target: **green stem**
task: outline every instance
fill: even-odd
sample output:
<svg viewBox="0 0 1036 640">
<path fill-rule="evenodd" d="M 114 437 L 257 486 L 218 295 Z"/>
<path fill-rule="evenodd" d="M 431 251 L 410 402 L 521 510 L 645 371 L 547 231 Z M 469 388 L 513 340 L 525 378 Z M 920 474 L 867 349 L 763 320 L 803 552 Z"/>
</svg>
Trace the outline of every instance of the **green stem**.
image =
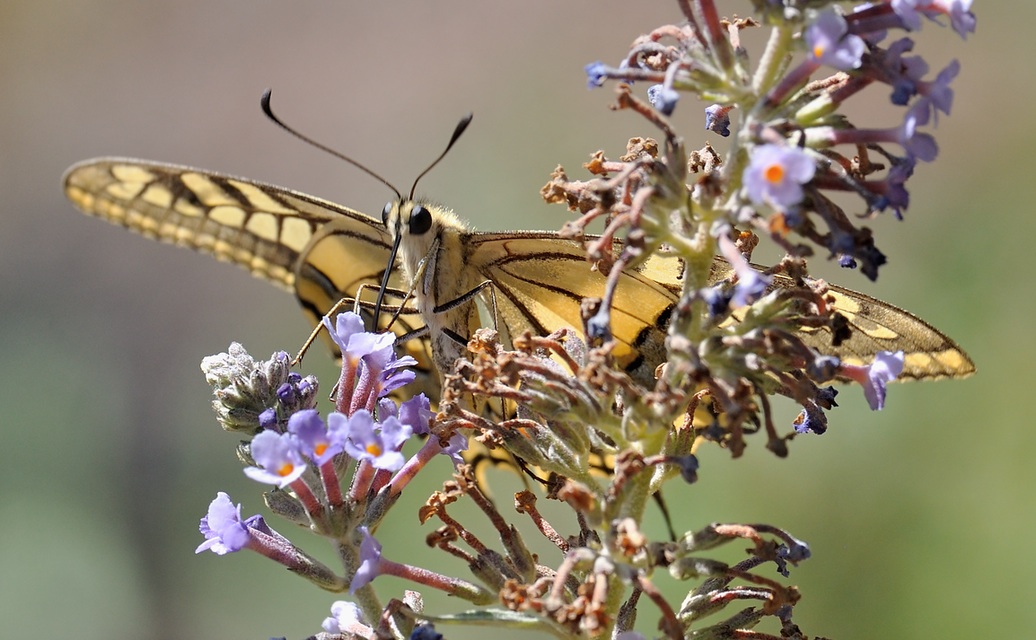
<svg viewBox="0 0 1036 640">
<path fill-rule="evenodd" d="M 785 63 L 785 58 L 790 50 L 793 41 L 794 29 L 789 25 L 782 25 L 773 28 L 752 81 L 753 94 L 758 97 L 765 95 L 775 83 Z M 743 105 L 747 111 L 752 105 Z"/>
</svg>

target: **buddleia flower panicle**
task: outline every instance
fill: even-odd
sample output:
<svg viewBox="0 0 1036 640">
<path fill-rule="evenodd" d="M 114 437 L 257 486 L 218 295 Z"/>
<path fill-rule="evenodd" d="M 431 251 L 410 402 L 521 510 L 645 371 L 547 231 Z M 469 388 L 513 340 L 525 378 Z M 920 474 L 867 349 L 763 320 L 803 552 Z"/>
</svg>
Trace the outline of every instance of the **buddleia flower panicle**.
<svg viewBox="0 0 1036 640">
<path fill-rule="evenodd" d="M 362 589 L 378 572 L 389 572 L 481 601 L 488 597 L 479 588 L 414 567 L 385 561 L 372 566 L 372 534 L 404 488 L 439 453 L 456 461 L 467 441 L 460 433 L 427 438 L 416 453 L 408 457 L 402 450 L 415 433 L 430 437 L 433 414 L 428 398 L 421 393 L 399 404 L 386 396 L 412 380 L 412 358 L 397 358 L 392 351 L 394 335 L 363 332 L 361 319 L 350 312 L 336 318 L 335 335 L 344 357 L 336 399 L 336 409 L 323 418 L 315 407 L 317 380 L 289 371 L 288 355 L 281 351 L 265 362 L 257 362 L 236 342 L 226 353 L 204 359 L 202 367 L 217 399 L 213 404 L 219 423 L 253 436 L 239 449 L 247 477 L 275 488 L 265 496 L 268 507 L 288 520 L 303 525 L 332 542 L 344 566 L 339 574 L 306 554 L 285 537 L 270 528 L 258 514 L 244 519 L 225 493 L 219 493 L 199 527 L 206 540 L 197 551 L 210 550 L 221 555 L 245 549 L 261 552 L 329 591 L 343 591 L 351 587 L 368 619 L 375 619 L 382 608 L 372 589 Z"/>
<path fill-rule="evenodd" d="M 317 379 L 294 372 L 285 352 L 257 362 L 239 344 L 202 362 L 219 424 L 246 437 L 237 450 L 247 476 L 265 486 L 268 510 L 331 544 L 337 565 L 326 565 L 220 492 L 200 524 L 202 550 L 222 556 L 249 548 L 342 598 L 333 603 L 319 638 L 383 638 L 435 640 L 444 636 L 434 627 L 468 622 L 557 638 L 809 638 L 793 617 L 803 595 L 788 581 L 792 569 L 812 555 L 809 545 L 777 525 L 714 522 L 685 491 L 708 490 L 702 447 L 720 446 L 736 459 L 755 441 L 782 458 L 795 438 L 825 434 L 841 381 L 857 384 L 871 409 L 883 409 L 890 381 L 918 375 L 905 351 L 853 347 L 863 326 L 846 304 L 848 292 L 809 276 L 807 260 L 816 254 L 875 280 L 887 261 L 869 224 L 902 221 L 911 204 L 908 182 L 939 157 L 935 128 L 952 110 L 957 61 L 925 62 L 909 32 L 946 25 L 963 38 L 976 29 L 969 0 L 889 0 L 857 5 L 819 0 L 753 0 L 754 16 L 722 19 L 716 0 L 679 0 L 680 20 L 637 38 L 614 65 L 595 62 L 584 67 L 590 89 L 614 84 L 615 108 L 638 113 L 651 136 L 631 138 L 619 159 L 597 151 L 586 164 L 587 179 L 575 181 L 559 166 L 541 193 L 577 213 L 561 235 L 583 239 L 588 259 L 606 279 L 600 298 L 582 299 L 582 325 L 542 335 L 504 335 L 489 326 L 468 335 L 467 354 L 443 373 L 441 397 L 408 394 L 415 359 L 395 353 L 396 334 L 368 332 L 358 314 L 339 314 L 322 322 L 343 358 L 329 411 L 318 407 Z M 465 578 L 401 562 L 384 527 L 404 490 L 427 496 L 416 513 L 424 545 L 448 556 Z M 891 103 L 895 118 L 872 121 L 846 115 L 843 107 L 875 91 Z M 486 460 L 520 469 L 525 487 L 494 492 Z M 446 592 L 463 612 L 425 611 L 417 589 Z M 418 586 L 384 603 L 379 593 L 386 574 Z M 775 245 L 785 256 L 768 268 L 752 263 L 759 242 Z M 681 122 L 703 123 L 695 103 L 705 112 L 703 141 L 689 151 Z M 749 51 L 741 34 L 765 29 L 769 35 L 761 51 Z M 641 296 L 663 299 L 654 316 L 638 315 Z M 644 524 L 657 504 L 667 530 Z M 771 400 L 786 396 L 798 407 L 796 416 Z M 619 285 L 623 278 L 640 283 L 635 296 Z M 731 541 L 743 556 L 718 555 Z M 437 468 L 450 475 L 423 483 Z"/>
</svg>

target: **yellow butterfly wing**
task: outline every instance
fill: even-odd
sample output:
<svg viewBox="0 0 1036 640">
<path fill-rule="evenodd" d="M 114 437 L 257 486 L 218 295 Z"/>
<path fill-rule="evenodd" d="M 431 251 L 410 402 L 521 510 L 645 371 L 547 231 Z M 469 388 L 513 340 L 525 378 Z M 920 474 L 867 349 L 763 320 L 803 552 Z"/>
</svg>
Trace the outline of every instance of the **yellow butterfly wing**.
<svg viewBox="0 0 1036 640">
<path fill-rule="evenodd" d="M 535 335 L 545 335 L 561 327 L 582 328 L 581 307 L 583 298 L 601 297 L 606 279 L 602 273 L 591 269 L 583 244 L 548 232 L 470 233 L 466 243 L 469 254 L 468 264 L 493 282 L 495 301 L 500 318 L 511 336 L 530 330 Z M 682 271 L 682 264 L 674 261 L 662 265 L 656 260 L 648 270 L 646 264 L 635 270 L 628 270 L 620 276 L 611 312 L 613 337 L 617 344 L 612 352 L 617 364 L 639 380 L 649 382 L 655 367 L 665 360 L 664 340 L 669 314 L 679 294 L 679 285 L 673 272 L 670 283 L 660 278 L 664 270 L 660 266 L 669 266 Z"/>
<path fill-rule="evenodd" d="M 606 277 L 590 268 L 581 244 L 550 233 L 517 233 L 470 234 L 468 264 L 494 283 L 497 309 L 511 336 L 526 330 L 542 335 L 564 326 L 581 327 L 580 303 L 583 297 L 601 297 Z M 966 376 L 974 372 L 974 364 L 963 350 L 947 336 L 909 312 L 866 295 L 836 286 L 828 287 L 836 309 L 846 317 L 852 330 L 850 337 L 834 347 L 831 331 L 825 328 L 801 334 L 804 341 L 819 352 L 838 357 L 849 364 L 868 364 L 879 351 L 905 351 L 905 363 L 900 379 L 929 379 Z M 670 317 L 681 291 L 684 274 L 684 261 L 672 253 L 660 250 L 620 276 L 612 307 L 612 332 L 617 344 L 613 352 L 617 364 L 641 382 L 649 382 L 656 366 L 666 360 L 664 341 Z M 725 261 L 715 260 L 709 280 L 715 282 L 729 276 L 731 269 Z M 791 287 L 792 280 L 779 276 L 775 278 L 774 287 Z"/>
<path fill-rule="evenodd" d="M 968 355 L 950 338 L 924 320 L 901 308 L 861 293 L 829 284 L 829 293 L 834 299 L 834 307 L 848 319 L 852 331 L 849 337 L 836 347 L 831 346 L 832 336 L 827 329 L 803 334 L 804 341 L 820 352 L 837 356 L 845 363 L 857 365 L 869 364 L 878 351 L 904 351 L 904 369 L 897 379 L 932 379 L 965 377 L 975 372 L 975 365 Z"/>
<path fill-rule="evenodd" d="M 274 185 L 190 167 L 121 158 L 99 158 L 71 166 L 64 176 L 65 195 L 82 211 L 160 241 L 187 247 L 235 264 L 284 289 L 294 291 L 307 316 L 315 325 L 341 299 L 356 295 L 362 285 L 377 290 L 389 260 L 391 240 L 380 221 L 337 204 Z M 404 313 L 393 328 L 401 336 L 424 326 L 417 313 Z M 426 344 L 416 341 L 409 348 L 427 374 L 431 367 Z M 388 285 L 397 288 L 403 287 L 398 268 L 394 268 Z M 429 384 L 437 385 L 439 376 L 431 374 Z"/>
<path fill-rule="evenodd" d="M 155 239 L 194 249 L 236 264 L 284 289 L 293 290 L 311 321 L 316 323 L 341 299 L 355 295 L 361 286 L 378 288 L 388 261 L 391 239 L 380 221 L 345 207 L 295 191 L 247 179 L 181 166 L 118 158 L 85 161 L 70 168 L 64 178 L 66 195 L 81 210 Z M 460 245 L 465 253 L 464 267 L 491 281 L 501 321 L 512 336 L 527 330 L 542 335 L 561 327 L 582 327 L 580 308 L 583 297 L 599 297 L 603 291 L 605 276 L 589 268 L 582 245 L 549 232 L 513 232 L 505 233 L 464 233 Z M 831 286 L 836 308 L 846 316 L 853 330 L 851 336 L 835 348 L 826 328 L 802 336 L 815 349 L 856 364 L 868 362 L 881 350 L 905 350 L 906 360 L 902 378 L 913 379 L 966 376 L 975 370 L 972 361 L 951 339 L 911 313 L 863 294 Z M 664 250 L 651 256 L 620 277 L 612 308 L 612 332 L 618 344 L 614 352 L 617 363 L 639 380 L 648 382 L 655 366 L 665 360 L 664 340 L 669 318 L 682 286 L 683 261 Z M 426 341 L 409 343 L 409 352 L 419 360 L 429 392 L 437 383 Z M 425 325 L 416 311 L 407 311 L 392 328 L 402 336 Z M 391 266 L 390 287 L 405 289 L 398 265 Z M 712 281 L 726 276 L 730 269 L 721 261 L 715 262 Z M 460 274 L 436 273 L 437 278 L 460 278 Z M 790 286 L 790 281 L 777 277 L 775 286 Z"/>
</svg>

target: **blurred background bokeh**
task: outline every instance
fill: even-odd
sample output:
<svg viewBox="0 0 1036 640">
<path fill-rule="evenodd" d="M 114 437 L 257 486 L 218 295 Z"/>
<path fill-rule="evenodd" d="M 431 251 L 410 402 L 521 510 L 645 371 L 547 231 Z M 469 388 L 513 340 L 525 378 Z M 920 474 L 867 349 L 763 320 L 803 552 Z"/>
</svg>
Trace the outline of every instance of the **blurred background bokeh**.
<svg viewBox="0 0 1036 640">
<path fill-rule="evenodd" d="M 272 86 L 277 112 L 301 130 L 361 160 L 403 186 L 440 150 L 460 114 L 476 112 L 467 136 L 421 186 L 480 229 L 559 228 L 567 213 L 541 203 L 537 191 L 558 162 L 576 176 L 586 155 L 600 147 L 615 156 L 631 135 L 655 135 L 641 118 L 608 110 L 612 90 L 587 91 L 582 66 L 596 58 L 616 63 L 639 33 L 680 18 L 675 0 L 532 2 L 253 3 L 189 1 L 173 3 L 20 1 L 0 4 L 0 461 L 0 634 L 4 637 L 147 638 L 297 638 L 315 632 L 334 598 L 253 554 L 194 556 L 199 518 L 218 489 L 228 491 L 250 513 L 262 510 L 259 487 L 244 480 L 232 453 L 236 440 L 216 427 L 198 362 L 237 339 L 258 356 L 297 346 L 309 330 L 291 297 L 212 259 L 151 242 L 76 213 L 62 195 L 59 178 L 69 164 L 96 155 L 123 155 L 190 164 L 281 184 L 377 213 L 390 193 L 369 177 L 285 135 L 260 115 L 258 95 Z M 911 183 L 913 203 L 903 223 L 886 216 L 870 223 L 890 261 L 876 285 L 856 273 L 834 273 L 835 280 L 910 309 L 954 336 L 975 357 L 980 373 L 969 380 L 894 386 L 884 412 L 869 412 L 858 389 L 844 389 L 828 435 L 794 441 L 790 459 L 775 460 L 757 439 L 739 461 L 718 450 L 705 451 L 700 482 L 667 496 L 681 531 L 714 521 L 771 522 L 810 542 L 815 556 L 791 574 L 804 596 L 795 617 L 807 632 L 845 639 L 1024 637 L 1036 626 L 1032 580 L 1036 433 L 1028 404 L 1014 404 L 1032 383 L 1036 308 L 1031 264 L 1036 186 L 1027 147 L 1035 135 L 1030 64 L 1033 3 L 977 3 L 978 31 L 967 41 L 927 23 L 915 39 L 934 72 L 956 57 L 963 61 L 952 116 L 938 121 L 939 161 L 920 166 Z M 380 534 L 389 557 L 464 572 L 460 566 L 427 549 L 413 511 L 400 508 Z M 724 142 L 702 130 L 702 112 L 688 101 L 674 116 L 690 147 Z M 321 352 L 307 360 L 307 369 L 329 377 L 329 360 Z M 748 14 L 747 3 L 718 3 L 724 14 Z M 452 638 L 484 636 L 484 630 L 443 630 Z M 403 582 L 379 579 L 383 593 L 398 594 Z M 888 92 L 876 86 L 869 95 L 873 105 L 884 104 Z M 294 533 L 305 546 L 326 558 L 318 542 Z M 768 248 L 756 260 L 773 261 Z"/>
</svg>

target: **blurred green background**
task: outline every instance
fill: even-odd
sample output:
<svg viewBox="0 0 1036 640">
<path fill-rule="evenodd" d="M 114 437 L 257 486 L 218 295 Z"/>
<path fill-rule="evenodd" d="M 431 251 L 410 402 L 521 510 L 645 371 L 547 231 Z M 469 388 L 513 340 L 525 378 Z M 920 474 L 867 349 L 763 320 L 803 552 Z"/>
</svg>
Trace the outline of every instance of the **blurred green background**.
<svg viewBox="0 0 1036 640">
<path fill-rule="evenodd" d="M 78 214 L 63 198 L 58 178 L 72 162 L 98 155 L 123 155 L 196 165 L 281 184 L 377 213 L 390 193 L 367 176 L 292 139 L 262 118 L 259 93 L 272 86 L 277 112 L 300 129 L 406 186 L 441 148 L 461 113 L 475 111 L 474 125 L 450 156 L 421 186 L 481 229 L 559 228 L 567 212 L 540 202 L 537 191 L 558 162 L 578 177 L 582 160 L 599 147 L 616 156 L 630 136 L 656 133 L 633 114 L 610 112 L 611 90 L 587 91 L 582 66 L 596 59 L 617 63 L 636 35 L 679 18 L 675 1 L 629 2 L 273 3 L 190 1 L 176 3 L 7 1 L 0 6 L 0 259 L 0 425 L 0 627 L 3 637 L 150 638 L 297 638 L 316 632 L 333 599 L 254 554 L 194 556 L 198 520 L 217 490 L 225 490 L 251 514 L 262 507 L 258 487 L 246 481 L 232 455 L 236 439 L 215 427 L 198 362 L 238 339 L 256 356 L 299 345 L 308 329 L 291 298 L 229 266 L 146 240 Z M 804 596 L 795 617 L 807 632 L 844 639 L 1018 637 L 1036 625 L 1031 575 L 1036 557 L 1024 537 L 1033 528 L 1036 429 L 1012 399 L 1031 384 L 1036 310 L 1029 269 L 1036 185 L 1026 153 L 1036 133 L 1030 111 L 1036 89 L 1019 63 L 1028 59 L 1033 3 L 977 3 L 978 32 L 967 41 L 927 23 L 916 38 L 934 73 L 956 56 L 963 62 L 952 116 L 939 121 L 940 160 L 920 167 L 911 183 L 913 203 L 902 224 L 885 215 L 871 224 L 890 261 L 876 286 L 854 273 L 836 273 L 835 280 L 910 309 L 942 328 L 970 351 L 981 372 L 970 380 L 894 386 L 885 412 L 868 412 L 858 388 L 844 390 L 827 436 L 795 441 L 788 460 L 774 460 L 756 439 L 742 460 L 706 450 L 700 483 L 668 495 L 680 530 L 715 521 L 768 522 L 811 542 L 814 557 L 791 574 Z M 413 511 L 400 508 L 381 533 L 388 557 L 460 571 L 457 565 L 426 549 Z M 690 147 L 723 141 L 702 130 L 702 112 L 688 101 L 674 116 Z M 884 87 L 873 87 L 867 103 L 890 118 Z M 322 353 L 307 360 L 308 369 L 329 377 L 330 366 Z M 722 12 L 748 14 L 747 3 L 719 3 Z M 397 594 L 404 584 L 383 578 L 383 592 Z M 484 637 L 477 629 L 448 637 Z"/>
</svg>

